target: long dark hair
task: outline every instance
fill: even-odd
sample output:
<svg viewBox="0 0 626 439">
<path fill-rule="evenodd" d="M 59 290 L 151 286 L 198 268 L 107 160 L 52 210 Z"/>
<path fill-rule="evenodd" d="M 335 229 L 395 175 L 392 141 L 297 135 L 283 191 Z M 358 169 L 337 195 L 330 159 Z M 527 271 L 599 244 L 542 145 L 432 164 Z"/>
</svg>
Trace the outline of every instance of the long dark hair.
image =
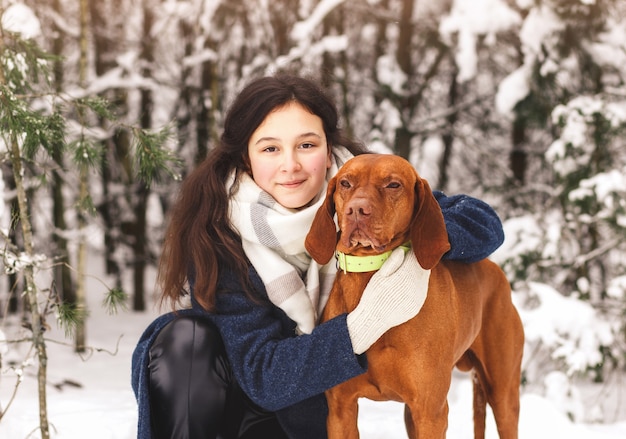
<svg viewBox="0 0 626 439">
<path fill-rule="evenodd" d="M 260 78 L 249 83 L 235 99 L 226 115 L 223 133 L 217 146 L 210 151 L 205 159 L 186 177 L 181 186 L 177 201 L 170 213 L 170 219 L 165 238 L 157 279 L 162 289 L 162 301 L 169 300 L 174 307 L 188 291 L 190 274 L 194 277 L 194 297 L 208 312 L 214 309 L 220 267 L 227 267 L 235 272 L 242 281 L 246 292 L 251 298 L 256 297 L 248 277 L 248 262 L 242 248 L 240 237 L 231 225 L 228 215 L 229 197 L 225 183 L 233 170 L 239 175 L 248 169 L 248 140 L 270 112 L 291 102 L 297 102 L 321 119 L 329 147 L 336 145 L 344 146 L 355 155 L 366 152 L 364 145 L 344 137 L 338 125 L 338 114 L 335 103 L 324 90 L 312 80 L 287 74 L 279 74 L 274 76 Z"/>
</svg>

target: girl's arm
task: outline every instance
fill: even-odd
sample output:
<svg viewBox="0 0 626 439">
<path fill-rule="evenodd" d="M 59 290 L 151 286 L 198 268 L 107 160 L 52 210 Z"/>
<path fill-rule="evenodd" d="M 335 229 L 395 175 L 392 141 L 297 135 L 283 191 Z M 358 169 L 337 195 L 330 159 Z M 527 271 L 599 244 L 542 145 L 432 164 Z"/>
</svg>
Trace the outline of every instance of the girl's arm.
<svg viewBox="0 0 626 439">
<path fill-rule="evenodd" d="M 225 292 L 217 295 L 217 312 L 212 317 L 221 333 L 236 379 L 246 394 L 256 403 L 267 410 L 276 411 L 317 395 L 336 385 L 362 373 L 366 370 L 366 358 L 354 354 L 346 323 L 346 315 L 339 316 L 316 327 L 311 334 L 295 336 L 295 324 L 279 309 L 272 306 L 252 302 L 241 292 Z M 231 291 L 237 291 L 240 285 L 236 279 L 225 279 L 222 285 Z M 254 283 L 259 286 L 260 281 L 256 272 L 251 271 Z"/>
<path fill-rule="evenodd" d="M 432 191 L 435 197 L 440 204 L 446 225 L 451 248 L 442 258 L 447 259 L 469 263 L 476 262 L 487 257 L 497 249 L 504 242 L 504 234 L 501 221 L 493 209 L 487 204 L 481 200 L 464 195 L 447 196 L 440 191 Z"/>
</svg>

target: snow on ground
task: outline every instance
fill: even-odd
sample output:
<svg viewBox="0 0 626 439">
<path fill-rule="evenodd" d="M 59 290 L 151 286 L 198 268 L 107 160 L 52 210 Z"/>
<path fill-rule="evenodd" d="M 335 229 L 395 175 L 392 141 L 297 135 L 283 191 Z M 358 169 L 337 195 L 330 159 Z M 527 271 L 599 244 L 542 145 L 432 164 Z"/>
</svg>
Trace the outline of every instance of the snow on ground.
<svg viewBox="0 0 626 439">
<path fill-rule="evenodd" d="M 142 331 L 157 314 L 156 309 L 143 313 L 124 312 L 109 317 L 96 303 L 92 305 L 87 333 L 89 345 L 101 350 L 82 360 L 73 353 L 71 345 L 48 343 L 49 368 L 48 407 L 52 437 L 60 439 L 130 439 L 136 437 L 136 405 L 130 385 L 130 357 L 135 344 Z M 551 402 L 539 395 L 524 393 L 521 403 L 520 437 L 536 439 L 562 437 L 570 439 L 614 439 L 626 437 L 626 418 L 610 424 L 574 424 Z M 38 411 L 37 404 L 36 369 L 32 366 L 27 369 L 15 399 L 0 423 L 0 438 L 14 439 L 37 438 Z M 362 399 L 359 423 L 363 439 L 383 439 L 405 438 L 401 404 L 393 402 L 374 402 Z M 471 397 L 471 384 L 467 374 L 456 373 L 449 396 L 450 408 L 448 438 L 461 439 L 472 438 Z M 9 370 L 8 360 L 20 358 L 25 352 L 12 350 L 4 359 L 0 381 L 0 403 L 5 409 L 15 383 L 15 375 Z M 63 341 L 64 337 L 61 330 L 53 328 L 47 336 L 51 339 Z M 498 437 L 491 417 L 487 426 L 487 439 Z"/>
</svg>

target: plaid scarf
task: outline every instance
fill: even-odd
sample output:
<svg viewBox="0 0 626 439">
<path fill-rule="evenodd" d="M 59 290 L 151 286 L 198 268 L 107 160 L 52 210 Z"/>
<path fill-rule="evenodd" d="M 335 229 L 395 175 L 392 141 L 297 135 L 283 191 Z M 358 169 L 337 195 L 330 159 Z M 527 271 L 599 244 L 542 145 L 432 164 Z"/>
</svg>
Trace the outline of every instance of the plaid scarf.
<svg viewBox="0 0 626 439">
<path fill-rule="evenodd" d="M 298 210 L 285 208 L 259 187 L 248 174 L 242 174 L 237 192 L 231 197 L 229 214 L 231 222 L 241 236 L 244 251 L 265 285 L 268 296 L 272 303 L 282 309 L 297 325 L 297 333 L 311 333 L 326 303 L 336 272 L 336 267 L 334 259 L 322 267 L 316 263 L 305 250 L 304 241 L 317 211 L 323 202 L 327 187 L 326 183 L 312 204 L 304 209 Z M 326 182 L 335 175 L 340 166 L 353 156 L 345 147 L 332 147 L 331 166 L 327 171 Z M 229 189 L 233 185 L 234 172 L 226 188 Z"/>
</svg>

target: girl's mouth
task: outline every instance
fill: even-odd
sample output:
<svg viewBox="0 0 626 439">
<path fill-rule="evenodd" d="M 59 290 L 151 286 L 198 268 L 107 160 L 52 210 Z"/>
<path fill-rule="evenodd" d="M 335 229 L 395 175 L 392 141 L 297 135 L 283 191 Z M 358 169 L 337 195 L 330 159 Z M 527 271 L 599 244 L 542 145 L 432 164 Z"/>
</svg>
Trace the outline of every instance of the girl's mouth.
<svg viewBox="0 0 626 439">
<path fill-rule="evenodd" d="M 293 181 L 282 183 L 280 185 L 287 188 L 293 188 L 297 187 L 302 184 L 304 180 L 296 180 L 294 181 Z"/>
</svg>

